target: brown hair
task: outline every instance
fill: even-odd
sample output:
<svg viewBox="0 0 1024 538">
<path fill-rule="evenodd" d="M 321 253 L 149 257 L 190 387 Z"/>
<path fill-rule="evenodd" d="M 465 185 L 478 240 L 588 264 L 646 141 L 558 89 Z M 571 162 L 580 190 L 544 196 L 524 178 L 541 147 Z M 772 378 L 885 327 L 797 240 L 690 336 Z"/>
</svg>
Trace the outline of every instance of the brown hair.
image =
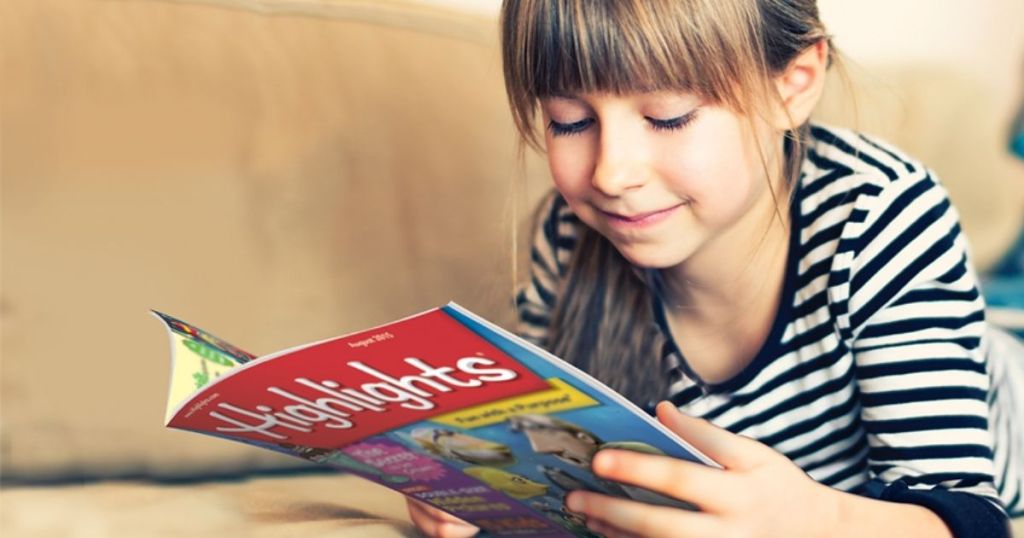
<svg viewBox="0 0 1024 538">
<path fill-rule="evenodd" d="M 723 105 L 752 119 L 780 102 L 772 82 L 801 51 L 827 37 L 819 18 L 815 0 L 504 0 L 501 13 L 501 33 L 506 90 L 516 126 L 526 144 L 542 150 L 536 126 L 538 100 L 547 96 L 597 92 L 624 93 L 664 90 L 691 92 L 711 103 Z M 662 398 L 666 383 L 658 361 L 661 343 L 654 328 L 647 283 L 604 237 L 584 226 L 558 293 L 549 328 L 547 345 L 553 353 L 583 368 L 635 401 Z M 807 125 L 795 126 L 787 133 L 783 172 L 787 185 L 794 180 L 804 153 Z"/>
</svg>

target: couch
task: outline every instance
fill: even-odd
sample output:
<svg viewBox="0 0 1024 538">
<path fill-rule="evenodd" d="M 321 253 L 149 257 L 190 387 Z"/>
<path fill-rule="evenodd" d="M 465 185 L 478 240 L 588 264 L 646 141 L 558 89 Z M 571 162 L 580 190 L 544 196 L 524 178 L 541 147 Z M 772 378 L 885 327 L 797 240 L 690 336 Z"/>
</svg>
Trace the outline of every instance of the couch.
<svg viewBox="0 0 1024 538">
<path fill-rule="evenodd" d="M 513 320 L 508 298 L 523 265 L 523 234 L 531 206 L 548 187 L 542 157 L 519 153 L 503 90 L 495 27 L 495 0 L 13 0 L 0 4 L 3 35 L 2 286 L 0 293 L 0 534 L 7 536 L 118 536 L 237 535 L 414 536 L 399 495 L 356 478 L 319 471 L 296 459 L 162 427 L 169 369 L 166 335 L 146 311 L 153 307 L 190 321 L 256 354 L 349 332 L 454 300 L 502 324 Z M 1016 103 L 984 83 L 957 78 L 940 69 L 911 69 L 899 64 L 852 66 L 861 111 L 853 118 L 839 93 L 822 107 L 822 119 L 877 131 L 932 164 L 950 187 L 981 268 L 994 263 L 1020 230 L 1024 205 L 1024 165 L 1002 151 L 1000 121 Z"/>
</svg>

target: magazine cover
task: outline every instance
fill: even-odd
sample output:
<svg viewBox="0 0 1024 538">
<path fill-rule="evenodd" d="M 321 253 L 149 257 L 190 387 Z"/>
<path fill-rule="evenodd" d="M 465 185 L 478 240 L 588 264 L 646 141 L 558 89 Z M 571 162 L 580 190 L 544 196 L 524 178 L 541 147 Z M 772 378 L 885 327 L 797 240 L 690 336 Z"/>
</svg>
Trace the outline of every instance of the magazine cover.
<svg viewBox="0 0 1024 538">
<path fill-rule="evenodd" d="M 155 312 L 170 331 L 173 367 L 165 423 L 170 427 L 226 438 L 298 457 L 358 475 L 445 510 L 495 536 L 593 536 L 578 517 L 564 509 L 563 500 L 568 491 L 583 489 L 659 504 L 681 506 L 680 502 L 643 489 L 599 479 L 590 470 L 590 460 L 602 448 L 629 449 L 716 465 L 620 395 L 567 363 L 456 305 L 451 304 L 365 331 L 293 348 L 259 358 L 179 319 Z"/>
</svg>

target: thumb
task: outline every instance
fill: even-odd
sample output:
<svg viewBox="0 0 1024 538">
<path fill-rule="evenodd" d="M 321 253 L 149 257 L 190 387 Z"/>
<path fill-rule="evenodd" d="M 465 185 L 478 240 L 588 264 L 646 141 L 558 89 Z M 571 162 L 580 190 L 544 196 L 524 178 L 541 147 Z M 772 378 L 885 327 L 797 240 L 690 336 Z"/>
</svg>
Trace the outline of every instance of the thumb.
<svg viewBox="0 0 1024 538">
<path fill-rule="evenodd" d="M 748 467 L 764 458 L 769 449 L 755 440 L 732 433 L 705 420 L 681 414 L 676 407 L 669 402 L 661 401 L 656 408 L 658 420 L 674 433 L 719 464 L 728 469 L 739 469 Z"/>
</svg>

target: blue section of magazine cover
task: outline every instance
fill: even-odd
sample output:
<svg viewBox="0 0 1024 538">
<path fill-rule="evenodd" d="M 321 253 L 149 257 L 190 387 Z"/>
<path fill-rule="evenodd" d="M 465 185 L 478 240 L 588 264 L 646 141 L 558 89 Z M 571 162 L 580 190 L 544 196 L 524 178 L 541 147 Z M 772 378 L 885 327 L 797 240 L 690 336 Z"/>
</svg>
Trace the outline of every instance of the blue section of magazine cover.
<svg viewBox="0 0 1024 538">
<path fill-rule="evenodd" d="M 552 415 L 576 425 L 596 438 L 601 446 L 611 442 L 634 442 L 649 445 L 661 453 L 695 462 L 714 465 L 711 461 L 676 438 L 648 423 L 649 417 L 641 410 L 621 397 L 591 387 L 584 381 L 582 372 L 576 371 L 571 373 L 551 362 L 561 360 L 544 358 L 531 347 L 517 339 L 508 338 L 502 331 L 452 306 L 446 306 L 442 309 L 463 324 L 493 344 L 541 377 L 549 380 L 556 379 L 574 388 L 601 404 Z"/>
</svg>

